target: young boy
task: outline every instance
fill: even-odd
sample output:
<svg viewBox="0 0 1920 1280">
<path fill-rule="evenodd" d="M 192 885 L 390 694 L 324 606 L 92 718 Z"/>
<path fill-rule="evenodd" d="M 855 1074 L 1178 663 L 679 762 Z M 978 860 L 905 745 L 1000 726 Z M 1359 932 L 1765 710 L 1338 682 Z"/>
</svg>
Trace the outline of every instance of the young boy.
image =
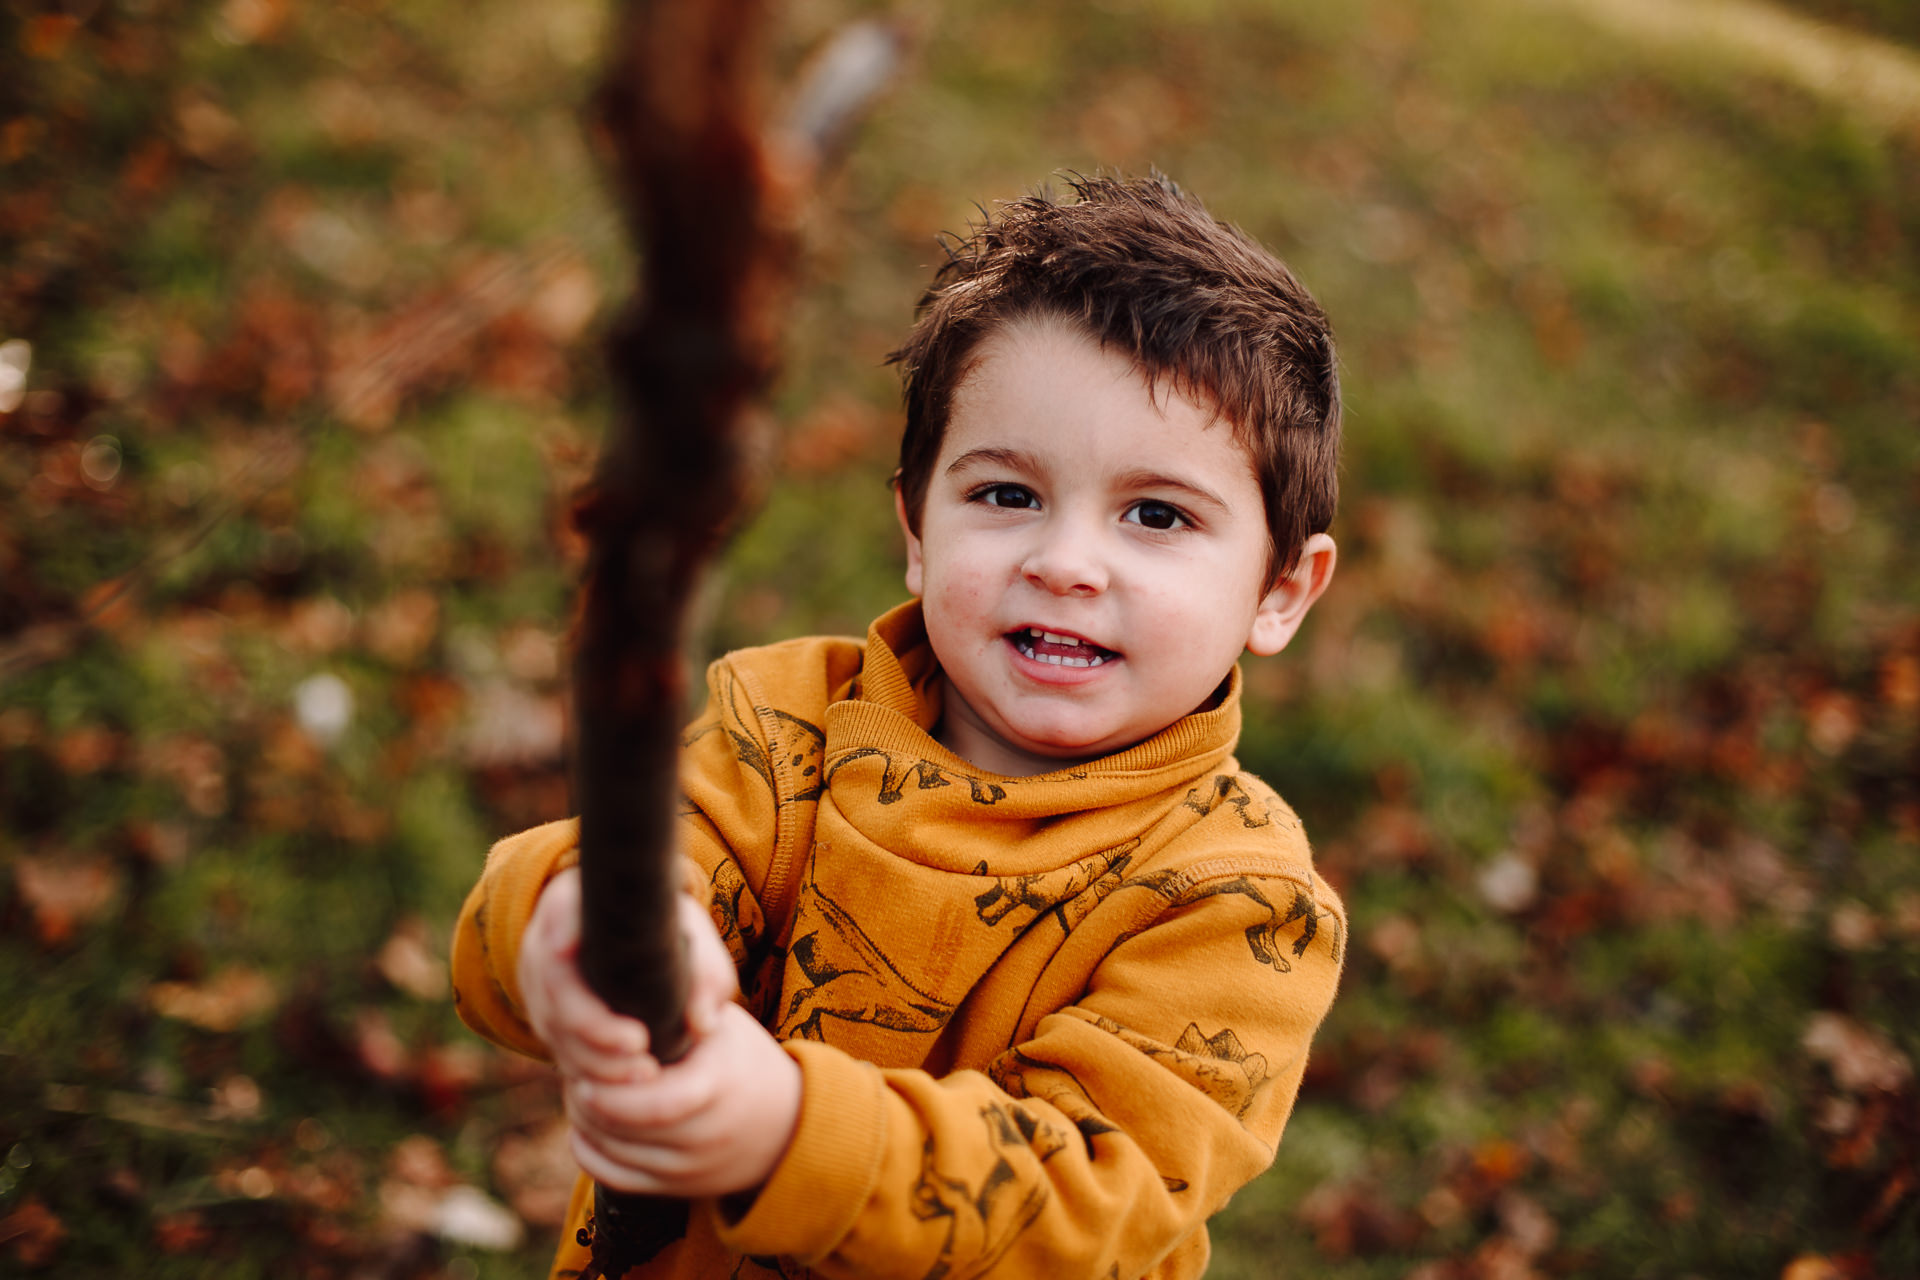
<svg viewBox="0 0 1920 1280">
<path fill-rule="evenodd" d="M 453 964 L 461 1014 L 481 1034 L 558 1064 L 580 1165 L 607 1187 L 692 1198 L 687 1233 L 636 1274 L 684 1277 L 1190 1277 L 1206 1267 L 1208 1218 L 1271 1161 L 1341 966 L 1345 919 L 1290 808 L 1231 758 L 1240 723 L 1240 652 L 1278 653 L 1330 581 L 1339 415 L 1335 358 L 1324 314 L 1283 265 L 1164 180 L 1075 182 L 1076 203 L 1031 196 L 992 214 L 939 272 L 902 351 L 908 413 L 895 492 L 913 600 L 876 620 L 864 641 L 814 637 L 728 655 L 709 668 L 710 702 L 684 739 L 684 851 L 690 874 L 681 916 L 694 962 L 692 1053 L 664 1068 L 647 1055 L 645 1029 L 606 1010 L 577 976 L 576 824 L 555 822 L 498 844 L 458 923 Z M 554 1275 L 582 1269 L 589 1186 L 576 1193 Z"/>
</svg>

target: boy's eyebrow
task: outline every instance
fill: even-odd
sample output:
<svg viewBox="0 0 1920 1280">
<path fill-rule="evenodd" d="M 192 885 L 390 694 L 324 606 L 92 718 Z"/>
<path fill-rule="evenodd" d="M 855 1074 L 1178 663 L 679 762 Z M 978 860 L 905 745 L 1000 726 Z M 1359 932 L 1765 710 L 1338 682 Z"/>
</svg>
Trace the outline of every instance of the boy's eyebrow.
<svg viewBox="0 0 1920 1280">
<path fill-rule="evenodd" d="M 1011 470 L 1030 473 L 1037 469 L 1035 461 L 1031 455 L 1023 451 L 1010 449 L 989 447 L 970 450 L 958 456 L 944 471 L 948 476 L 981 465 L 1003 467 Z"/>
<path fill-rule="evenodd" d="M 1221 512 L 1231 511 L 1231 507 L 1226 499 L 1212 490 L 1189 480 L 1159 472 L 1137 470 L 1120 474 L 1115 481 L 1117 486 L 1126 490 L 1174 490 L 1200 505 L 1209 506 Z"/>
</svg>

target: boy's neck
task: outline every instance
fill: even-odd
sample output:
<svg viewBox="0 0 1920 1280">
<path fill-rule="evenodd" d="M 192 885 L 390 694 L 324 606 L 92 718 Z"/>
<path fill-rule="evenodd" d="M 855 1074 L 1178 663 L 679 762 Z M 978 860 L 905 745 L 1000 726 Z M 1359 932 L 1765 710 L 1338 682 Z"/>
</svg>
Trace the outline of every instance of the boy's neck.
<svg viewBox="0 0 1920 1280">
<path fill-rule="evenodd" d="M 1048 756 L 1020 751 L 1008 745 L 977 721 L 971 709 L 949 690 L 942 716 L 933 728 L 932 735 L 942 746 L 975 768 L 990 774 L 1006 777 L 1031 777 L 1073 767 L 1098 757 Z"/>
<path fill-rule="evenodd" d="M 1172 726 L 1162 726 L 1146 738 L 1094 756 L 1063 755 L 1056 757 L 1024 752 L 1008 746 L 976 719 L 974 711 L 948 689 L 940 717 L 930 732 L 936 741 L 960 759 L 983 772 L 1005 777 L 1031 777 L 1075 767 L 1128 750 Z M 1217 709 L 1228 695 L 1233 683 L 1230 672 L 1207 699 L 1189 714 L 1199 714 Z"/>
</svg>

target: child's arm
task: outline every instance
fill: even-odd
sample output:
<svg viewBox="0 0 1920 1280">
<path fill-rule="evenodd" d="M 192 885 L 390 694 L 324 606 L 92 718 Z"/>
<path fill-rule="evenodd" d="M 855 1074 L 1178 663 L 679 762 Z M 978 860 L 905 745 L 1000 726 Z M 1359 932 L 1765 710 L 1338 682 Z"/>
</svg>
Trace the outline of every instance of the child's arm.
<svg viewBox="0 0 1920 1280">
<path fill-rule="evenodd" d="M 528 1022 L 520 992 L 517 959 L 521 941 L 545 885 L 578 860 L 578 821 L 566 820 L 543 825 L 499 841 L 489 852 L 482 875 L 467 897 L 454 929 L 451 947 L 451 978 L 457 1013 L 470 1028 L 494 1042 L 530 1056 L 546 1059 L 551 1056 Z"/>
<path fill-rule="evenodd" d="M 717 691 L 686 735 L 682 767 L 691 788 L 679 835 L 685 854 L 686 890 L 726 922 L 725 936 L 736 968 L 762 957 L 754 953 L 764 941 L 764 922 L 756 896 L 780 832 L 774 793 L 755 769 L 768 769 L 763 748 L 759 759 L 749 763 L 738 741 L 752 713 L 723 702 Z M 537 1058 L 551 1056 L 528 1022 L 518 971 L 519 949 L 537 904 L 550 881 L 578 861 L 579 820 L 569 819 L 542 825 L 499 841 L 489 852 L 483 872 L 465 902 L 454 931 L 451 960 L 454 996 L 459 1014 L 469 1027 L 495 1042 Z M 709 680 L 730 694 L 735 690 L 717 663 Z M 732 782 L 737 774 L 745 785 L 702 784 L 706 778 Z"/>
<path fill-rule="evenodd" d="M 824 1276 L 1008 1274 L 1098 1278 L 1144 1274 L 1175 1253 L 1177 1274 L 1198 1274 L 1207 1250 L 1200 1226 L 1270 1162 L 1297 1092 L 1311 1039 L 1332 998 L 1342 958 L 1344 925 L 1337 897 L 1311 874 L 1249 877 L 1238 873 L 1169 888 L 1166 906 L 1119 937 L 1070 1006 L 1040 1018 L 983 1073 L 881 1069 L 823 1044 L 787 1042 L 803 1069 L 802 1109 L 792 1145 L 743 1217 L 719 1222 L 721 1241 L 737 1253 L 789 1255 Z M 1281 925 L 1268 903 L 1299 910 Z"/>
</svg>

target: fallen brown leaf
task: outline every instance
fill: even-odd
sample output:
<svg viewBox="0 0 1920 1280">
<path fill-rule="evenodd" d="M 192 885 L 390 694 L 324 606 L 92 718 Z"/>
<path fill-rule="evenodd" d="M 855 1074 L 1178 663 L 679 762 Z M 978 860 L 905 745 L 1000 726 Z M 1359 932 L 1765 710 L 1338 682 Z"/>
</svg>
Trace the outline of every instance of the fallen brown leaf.
<svg viewBox="0 0 1920 1280">
<path fill-rule="evenodd" d="M 39 857 L 23 856 L 14 863 L 15 889 L 32 916 L 36 935 L 42 946 L 55 947 L 67 942 L 81 927 L 100 917 L 117 898 L 122 878 L 117 868 L 104 859 L 66 855 L 50 855 Z"/>
<path fill-rule="evenodd" d="M 66 731 L 55 738 L 52 745 L 54 758 L 64 772 L 73 775 L 91 774 L 116 763 L 124 752 L 126 735 L 99 725 L 83 725 Z"/>
<path fill-rule="evenodd" d="M 1903 1202 L 1920 1188 L 1920 1174 L 1910 1167 L 1897 1170 L 1883 1186 L 1873 1205 L 1862 1220 L 1860 1229 L 1866 1234 L 1876 1234 L 1889 1220 Z"/>
<path fill-rule="evenodd" d="M 1325 1256 L 1333 1258 L 1376 1255 L 1405 1248 L 1420 1234 L 1424 1224 L 1417 1218 L 1385 1200 L 1377 1189 L 1362 1182 L 1322 1185 L 1303 1198 L 1297 1210 L 1298 1217 L 1313 1231 L 1315 1247 Z"/>
<path fill-rule="evenodd" d="M 1812 1058 L 1827 1065 L 1839 1087 L 1858 1093 L 1877 1091 L 1898 1093 L 1914 1078 L 1912 1064 L 1898 1048 L 1877 1032 L 1841 1014 L 1823 1010 L 1812 1015 L 1802 1037 L 1802 1046 Z"/>
<path fill-rule="evenodd" d="M 359 1203 L 363 1192 L 352 1165 L 337 1159 L 324 1162 L 296 1164 L 289 1172 L 285 1181 L 285 1193 L 298 1201 L 326 1213 L 344 1213 Z"/>
<path fill-rule="evenodd" d="M 1514 1189 L 1507 1189 L 1497 1200 L 1496 1207 L 1503 1234 L 1527 1260 L 1537 1259 L 1550 1249 L 1558 1237 L 1558 1226 L 1538 1201 Z"/>
<path fill-rule="evenodd" d="M 6 1245 L 15 1260 L 24 1266 L 34 1268 L 45 1266 L 55 1258 L 68 1233 L 63 1223 L 38 1196 L 31 1196 L 0 1222 L 0 1244 Z"/>
<path fill-rule="evenodd" d="M 405 1230 L 430 1234 L 434 1230 L 439 1203 L 446 1190 L 457 1183 L 457 1179 L 439 1143 L 429 1136 L 416 1134 L 397 1143 L 388 1157 L 387 1175 L 380 1184 L 378 1195 L 383 1217 L 388 1224 Z"/>
<path fill-rule="evenodd" d="M 423 1100 L 431 1110 L 444 1113 L 453 1111 L 463 1104 L 469 1092 L 486 1078 L 487 1057 L 477 1046 L 469 1042 L 430 1046 L 419 1057 L 417 1080 Z"/>
<path fill-rule="evenodd" d="M 1520 1245 L 1505 1236 L 1497 1236 L 1485 1242 L 1473 1253 L 1468 1274 L 1476 1280 L 1537 1280 L 1540 1274 L 1531 1266 L 1531 1259 Z"/>
<path fill-rule="evenodd" d="M 332 653 L 347 643 L 351 637 L 355 623 L 353 612 L 332 596 L 319 596 L 300 600 L 291 605 L 279 630 L 279 635 L 283 643 L 296 652 L 307 655 L 322 656 Z"/>
<path fill-rule="evenodd" d="M 291 17 L 293 6 L 290 0 L 226 0 L 221 9 L 220 20 L 224 33 L 230 36 L 235 44 L 249 44 L 270 41 L 278 35 Z"/>
<path fill-rule="evenodd" d="M 376 966 L 383 977 L 396 988 L 421 1000 L 444 1000 L 448 991 L 447 962 L 429 946 L 429 929 L 419 917 L 407 917 L 398 923 L 376 958 Z"/>
<path fill-rule="evenodd" d="M 552 633 L 527 623 L 509 628 L 500 638 L 500 658 L 508 673 L 516 680 L 531 684 L 541 684 L 558 678 L 562 672 L 563 647 L 560 638 Z"/>
<path fill-rule="evenodd" d="M 378 1194 L 382 1220 L 390 1226 L 405 1231 L 430 1234 L 434 1227 L 441 1192 L 395 1179 L 387 1179 L 381 1183 Z"/>
<path fill-rule="evenodd" d="M 390 1083 L 403 1081 L 411 1074 L 413 1065 L 407 1046 L 393 1030 L 387 1017 L 381 1010 L 369 1008 L 358 1012 L 354 1019 L 353 1046 L 360 1065 L 373 1077 Z"/>
<path fill-rule="evenodd" d="M 1884 658 L 1880 672 L 1880 693 L 1882 701 L 1897 711 L 1910 714 L 1920 707 L 1920 657 L 1905 653 L 1893 653 Z"/>
<path fill-rule="evenodd" d="M 1825 1150 L 1826 1164 L 1835 1169 L 1861 1169 L 1873 1164 L 1879 1156 L 1880 1141 L 1889 1119 L 1888 1097 L 1883 1094 L 1874 1094 L 1862 1105 L 1851 1098 L 1833 1099 L 1839 1105 L 1830 1107 L 1819 1118 L 1819 1127 L 1834 1137 Z"/>
<path fill-rule="evenodd" d="M 1482 1143 L 1473 1153 L 1472 1164 L 1474 1172 L 1492 1186 L 1506 1186 L 1526 1172 L 1531 1163 L 1529 1153 L 1517 1144 L 1503 1139 L 1493 1139 Z"/>
<path fill-rule="evenodd" d="M 390 1176 L 406 1184 L 438 1189 L 453 1185 L 457 1180 L 440 1144 L 428 1135 L 416 1134 L 403 1139 L 395 1145 L 388 1158 L 387 1166 Z"/>
<path fill-rule="evenodd" d="M 241 1074 L 235 1074 L 226 1078 L 212 1090 L 209 1118 L 216 1120 L 250 1120 L 258 1118 L 262 1110 L 263 1094 L 257 1083 L 249 1077 Z"/>
<path fill-rule="evenodd" d="M 492 1165 L 495 1182 L 517 1214 L 532 1226 L 551 1229 L 561 1225 L 579 1169 L 571 1154 L 568 1123 L 562 1118 L 557 1118 L 526 1134 L 511 1134 L 502 1139 L 495 1152 Z"/>
<path fill-rule="evenodd" d="M 278 994 L 272 981 L 256 970 L 242 966 L 229 966 L 200 983 L 174 982 L 156 983 L 147 990 L 147 1003 L 159 1014 L 215 1032 L 231 1031 L 272 1011 L 278 1004 Z"/>
<path fill-rule="evenodd" d="M 375 607 L 366 618 L 365 635 L 367 645 L 378 656 L 395 666 L 406 667 L 418 660 L 438 635 L 440 611 L 438 598 L 430 592 L 416 588 L 403 591 Z"/>
<path fill-rule="evenodd" d="M 143 766 L 148 773 L 172 780 L 179 789 L 183 800 L 191 811 L 204 817 L 213 817 L 227 812 L 229 800 L 225 753 L 214 741 L 186 734 L 176 734 L 145 746 L 141 753 Z M 223 670 L 219 677 L 224 684 L 230 673 Z"/>
</svg>

